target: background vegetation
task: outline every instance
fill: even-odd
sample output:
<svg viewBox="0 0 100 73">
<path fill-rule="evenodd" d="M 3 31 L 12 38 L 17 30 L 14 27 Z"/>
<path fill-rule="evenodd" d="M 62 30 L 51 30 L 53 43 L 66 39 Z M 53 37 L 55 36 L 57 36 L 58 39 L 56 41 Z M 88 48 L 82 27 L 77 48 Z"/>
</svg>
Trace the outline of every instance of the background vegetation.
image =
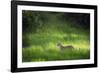
<svg viewBox="0 0 100 73">
<path fill-rule="evenodd" d="M 27 11 L 23 10 L 22 14 L 23 26 L 22 42 L 23 46 L 22 51 L 22 60 L 23 62 L 42 61 L 47 61 L 64 60 L 70 60 L 85 59 L 89 59 L 90 57 L 90 23 L 90 16 L 89 14 L 79 13 L 70 13 L 56 12 L 52 12 L 34 11 Z M 67 45 L 71 45 L 75 48 L 72 50 L 67 50 L 69 49 L 61 50 L 57 47 L 57 43 L 59 43 L 59 42 L 66 46 Z"/>
</svg>

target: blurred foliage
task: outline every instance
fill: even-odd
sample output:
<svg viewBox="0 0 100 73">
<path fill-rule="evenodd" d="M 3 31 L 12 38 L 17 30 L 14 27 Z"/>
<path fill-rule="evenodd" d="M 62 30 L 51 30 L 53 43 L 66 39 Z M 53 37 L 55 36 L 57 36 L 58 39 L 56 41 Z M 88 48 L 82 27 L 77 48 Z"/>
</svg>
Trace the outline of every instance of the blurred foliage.
<svg viewBox="0 0 100 73">
<path fill-rule="evenodd" d="M 44 13 L 36 11 L 37 12 L 27 11 L 23 11 L 23 19 L 22 17 L 23 21 L 23 33 L 30 32 L 38 32 L 41 28 L 43 25 L 44 23 L 45 25 L 45 22 L 49 19 L 45 16 L 46 14 L 44 16 Z"/>
<path fill-rule="evenodd" d="M 36 11 L 26 11 L 24 10 L 22 11 L 23 17 L 22 16 L 23 22 L 23 34 L 27 32 L 29 33 L 30 32 L 34 33 L 37 32 L 41 31 L 43 26 L 48 25 L 45 23 L 50 22 L 48 21 L 52 19 L 52 17 L 56 17 L 63 22 L 63 21 L 66 22 L 67 21 L 68 22 L 69 21 L 76 25 L 77 26 L 81 26 L 81 27 L 89 30 L 90 24 L 89 26 L 90 22 L 90 15 L 89 14 L 79 13 L 66 13 L 54 12 L 50 12 Z"/>
</svg>

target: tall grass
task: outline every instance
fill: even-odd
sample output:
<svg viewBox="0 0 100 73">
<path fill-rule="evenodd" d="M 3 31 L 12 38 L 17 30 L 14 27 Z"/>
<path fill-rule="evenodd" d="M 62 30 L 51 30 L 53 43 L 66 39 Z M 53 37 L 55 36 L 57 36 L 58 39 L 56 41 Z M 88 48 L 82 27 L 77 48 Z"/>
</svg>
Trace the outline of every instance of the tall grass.
<svg viewBox="0 0 100 73">
<path fill-rule="evenodd" d="M 89 40 L 87 40 L 87 38 L 85 36 L 81 35 L 74 35 L 76 34 L 72 35 L 73 34 L 69 35 L 57 33 L 51 35 L 49 34 L 43 33 L 45 34 L 30 34 L 30 35 L 28 34 L 27 38 L 28 38 L 27 42 L 29 42 L 30 46 L 28 47 L 23 48 L 22 50 L 22 54 L 23 58 L 22 57 L 23 62 L 39 61 L 46 61 L 61 60 L 69 60 L 84 59 L 89 59 L 90 54 L 89 51 L 90 53 L 89 48 Z M 57 43 L 59 42 L 62 42 L 63 45 L 71 45 L 75 48 L 73 50 L 69 50 L 65 49 L 66 50 L 61 50 L 57 47 Z"/>
<path fill-rule="evenodd" d="M 52 49 L 44 49 L 40 47 L 32 47 L 24 49 L 23 50 L 23 60 L 22 58 L 23 62 L 41 61 L 48 61 L 63 60 L 70 60 L 85 59 L 89 59 L 90 58 L 89 55 L 90 54 L 89 50 L 83 49 L 79 48 L 81 49 L 75 49 L 71 50 L 65 49 L 67 50 Z"/>
</svg>

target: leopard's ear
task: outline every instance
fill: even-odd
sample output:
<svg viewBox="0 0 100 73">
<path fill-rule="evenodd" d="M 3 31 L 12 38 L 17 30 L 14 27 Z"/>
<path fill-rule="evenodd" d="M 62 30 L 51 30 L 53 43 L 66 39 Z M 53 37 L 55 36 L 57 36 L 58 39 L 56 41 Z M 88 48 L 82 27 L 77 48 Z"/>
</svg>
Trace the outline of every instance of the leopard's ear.
<svg viewBox="0 0 100 73">
<path fill-rule="evenodd" d="M 59 41 L 58 40 L 58 44 L 61 44 L 63 42 Z"/>
</svg>

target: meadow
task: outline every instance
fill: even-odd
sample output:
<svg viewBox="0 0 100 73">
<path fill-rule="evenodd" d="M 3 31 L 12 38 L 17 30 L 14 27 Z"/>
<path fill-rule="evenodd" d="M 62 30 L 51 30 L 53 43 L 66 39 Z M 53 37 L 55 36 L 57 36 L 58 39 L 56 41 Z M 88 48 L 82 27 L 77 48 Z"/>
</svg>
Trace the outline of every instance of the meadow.
<svg viewBox="0 0 100 73">
<path fill-rule="evenodd" d="M 76 20 L 81 19 L 80 21 L 82 22 L 82 20 L 87 20 L 82 18 L 83 15 L 81 14 L 74 14 L 72 15 L 76 15 L 73 20 L 73 17 L 74 16 L 70 16 L 71 14 L 67 13 L 62 13 L 46 12 L 42 12 L 36 11 L 38 12 L 32 11 L 23 11 L 23 30 L 22 39 L 23 44 L 22 53 L 22 60 L 23 62 L 27 62 L 50 61 L 68 60 L 74 60 L 85 59 L 89 59 L 90 57 L 90 37 L 89 26 L 86 26 L 90 24 L 86 24 L 83 22 L 85 24 L 78 23 L 74 21 L 78 21 Z M 71 45 L 75 48 L 71 50 L 69 49 L 62 50 L 57 47 L 57 43 L 59 43 L 59 42 L 66 46 L 67 45 Z M 85 18 L 87 17 L 84 13 Z M 78 19 L 75 18 L 77 17 L 78 15 Z M 69 14 L 69 17 L 68 15 Z"/>
</svg>

